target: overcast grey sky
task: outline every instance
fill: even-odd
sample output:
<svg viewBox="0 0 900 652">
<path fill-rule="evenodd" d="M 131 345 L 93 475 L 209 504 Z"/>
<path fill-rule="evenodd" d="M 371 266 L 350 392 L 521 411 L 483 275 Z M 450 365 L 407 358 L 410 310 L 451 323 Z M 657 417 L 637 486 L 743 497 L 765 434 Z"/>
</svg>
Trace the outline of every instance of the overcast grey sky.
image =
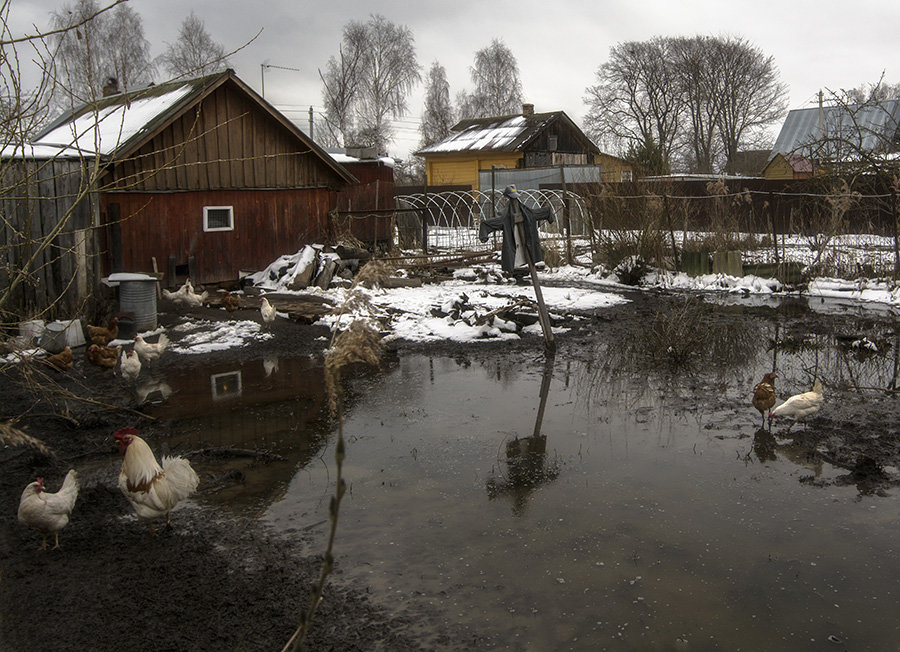
<svg viewBox="0 0 900 652">
<path fill-rule="evenodd" d="M 705 34 L 742 36 L 774 58 L 783 82 L 789 86 L 790 109 L 811 106 L 819 89 L 837 90 L 877 81 L 883 72 L 887 82 L 900 83 L 900 3 L 895 0 L 812 1 L 644 0 L 584 1 L 580 0 L 475 2 L 471 0 L 411 3 L 406 0 L 299 2 L 293 0 L 131 0 L 131 6 L 141 15 L 154 57 L 161 53 L 191 10 L 203 19 L 210 34 L 228 49 L 240 47 L 262 29 L 259 37 L 231 59 L 237 74 L 259 92 L 262 62 L 299 70 L 268 69 L 265 74 L 266 98 L 305 127 L 309 107 L 321 107 L 321 85 L 317 72 L 338 49 L 343 27 L 349 20 L 366 20 L 370 13 L 379 13 L 395 23 L 409 26 L 414 35 L 418 59 L 424 74 L 435 59 L 445 66 L 453 97 L 461 88 L 470 88 L 468 69 L 476 51 L 500 37 L 518 59 L 525 98 L 539 111 L 563 110 L 580 124 L 586 109 L 582 98 L 612 46 L 620 42 L 665 36 Z M 61 0 L 13 0 L 9 26 L 16 32 L 47 26 L 50 12 L 65 3 Z M 424 92 L 421 85 L 410 99 L 410 113 L 396 123 L 397 137 L 391 155 L 406 157 L 416 147 Z"/>
</svg>

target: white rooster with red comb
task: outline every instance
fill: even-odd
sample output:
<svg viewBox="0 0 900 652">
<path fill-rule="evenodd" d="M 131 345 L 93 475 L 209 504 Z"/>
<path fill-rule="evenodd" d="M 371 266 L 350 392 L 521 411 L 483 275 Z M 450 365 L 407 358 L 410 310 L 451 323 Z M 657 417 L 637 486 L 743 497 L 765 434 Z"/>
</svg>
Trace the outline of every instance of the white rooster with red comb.
<svg viewBox="0 0 900 652">
<path fill-rule="evenodd" d="M 155 536 L 153 521 L 165 516 L 167 525 L 171 526 L 169 514 L 174 507 L 197 489 L 199 478 L 187 460 L 179 456 L 162 458 L 162 466 L 158 463 L 148 444 L 138 436 L 138 431 L 132 427 L 125 427 L 114 433 L 114 439 L 119 443 L 120 451 L 124 457 L 117 485 L 132 505 L 140 519 L 148 522 L 151 535 Z"/>
</svg>

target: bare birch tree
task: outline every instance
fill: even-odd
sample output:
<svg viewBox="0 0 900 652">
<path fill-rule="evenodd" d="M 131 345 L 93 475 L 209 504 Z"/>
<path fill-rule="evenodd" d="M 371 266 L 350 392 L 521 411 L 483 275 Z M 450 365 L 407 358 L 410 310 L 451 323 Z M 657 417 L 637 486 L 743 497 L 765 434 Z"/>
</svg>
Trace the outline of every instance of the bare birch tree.
<svg viewBox="0 0 900 652">
<path fill-rule="evenodd" d="M 420 68 L 416 58 L 413 34 L 407 26 L 397 25 L 380 15 L 372 15 L 366 23 L 352 21 L 345 26 L 339 57 L 329 59 L 325 72 L 319 71 L 323 84 L 323 98 L 330 127 L 341 135 L 345 145 L 351 144 L 374 146 L 379 153 L 387 153 L 387 148 L 393 138 L 391 119 L 403 116 L 407 111 L 407 96 L 420 79 Z"/>
<path fill-rule="evenodd" d="M 211 37 L 207 31 L 204 22 L 192 11 L 181 24 L 177 38 L 158 59 L 161 66 L 172 78 L 207 75 L 228 68 L 230 64 L 227 58 L 225 48 Z"/>
<path fill-rule="evenodd" d="M 51 27 L 56 33 L 56 52 L 52 60 L 57 89 L 54 101 L 58 108 L 67 108 L 102 97 L 104 85 L 114 79 L 120 91 L 140 88 L 153 80 L 154 68 L 150 55 L 150 45 L 144 36 L 142 19 L 128 4 L 117 4 L 112 10 L 101 12 L 96 0 L 77 0 L 71 5 L 66 5 L 52 14 Z"/>
<path fill-rule="evenodd" d="M 319 69 L 319 75 L 323 85 L 322 97 L 325 110 L 324 115 L 326 130 L 325 140 L 341 145 L 352 139 L 353 117 L 353 109 L 358 96 L 361 74 L 360 69 L 367 40 L 365 26 L 357 21 L 344 26 L 343 37 L 337 57 L 333 56 L 328 60 L 324 72 Z"/>
<path fill-rule="evenodd" d="M 517 61 L 511 50 L 500 39 L 494 38 L 490 45 L 476 52 L 473 66 L 469 68 L 473 89 L 471 93 L 464 91 L 458 94 L 457 108 L 460 118 L 473 118 L 498 116 L 516 114 L 521 111 L 523 100 L 523 90 Z"/>
<path fill-rule="evenodd" d="M 427 86 L 421 126 L 422 146 L 425 147 L 441 140 L 448 136 L 454 123 L 453 108 L 450 99 L 450 92 L 445 69 L 439 62 L 434 61 L 429 71 L 426 82 Z"/>
</svg>

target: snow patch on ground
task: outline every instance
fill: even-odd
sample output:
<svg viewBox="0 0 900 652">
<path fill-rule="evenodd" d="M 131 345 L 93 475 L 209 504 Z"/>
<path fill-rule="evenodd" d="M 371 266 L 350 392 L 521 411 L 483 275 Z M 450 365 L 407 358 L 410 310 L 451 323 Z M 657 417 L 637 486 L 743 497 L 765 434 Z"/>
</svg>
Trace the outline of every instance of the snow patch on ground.
<svg viewBox="0 0 900 652">
<path fill-rule="evenodd" d="M 173 331 L 183 332 L 187 334 L 177 342 L 173 342 L 168 346 L 168 351 L 178 354 L 197 354 L 228 349 L 239 346 L 251 341 L 265 341 L 275 336 L 271 333 L 263 332 L 261 324 L 249 320 L 218 322 L 199 320 L 186 322 L 173 327 Z"/>
</svg>

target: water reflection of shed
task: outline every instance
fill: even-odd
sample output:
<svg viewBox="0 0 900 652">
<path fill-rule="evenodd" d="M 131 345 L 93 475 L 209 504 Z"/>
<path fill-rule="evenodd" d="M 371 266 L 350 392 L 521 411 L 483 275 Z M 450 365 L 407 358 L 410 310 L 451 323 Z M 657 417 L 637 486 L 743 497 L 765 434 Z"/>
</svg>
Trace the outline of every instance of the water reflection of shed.
<svg viewBox="0 0 900 652">
<path fill-rule="evenodd" d="M 328 431 L 317 422 L 325 416 L 327 403 L 321 361 L 306 356 L 295 358 L 269 358 L 184 368 L 165 378 L 173 392 L 166 402 L 144 408 L 151 416 L 172 421 L 174 430 L 173 447 L 185 451 L 195 451 L 192 461 L 201 476 L 201 495 L 208 491 L 223 503 L 239 509 L 249 502 L 263 506 L 277 499 L 297 468 L 309 462 L 323 446 Z"/>
</svg>

